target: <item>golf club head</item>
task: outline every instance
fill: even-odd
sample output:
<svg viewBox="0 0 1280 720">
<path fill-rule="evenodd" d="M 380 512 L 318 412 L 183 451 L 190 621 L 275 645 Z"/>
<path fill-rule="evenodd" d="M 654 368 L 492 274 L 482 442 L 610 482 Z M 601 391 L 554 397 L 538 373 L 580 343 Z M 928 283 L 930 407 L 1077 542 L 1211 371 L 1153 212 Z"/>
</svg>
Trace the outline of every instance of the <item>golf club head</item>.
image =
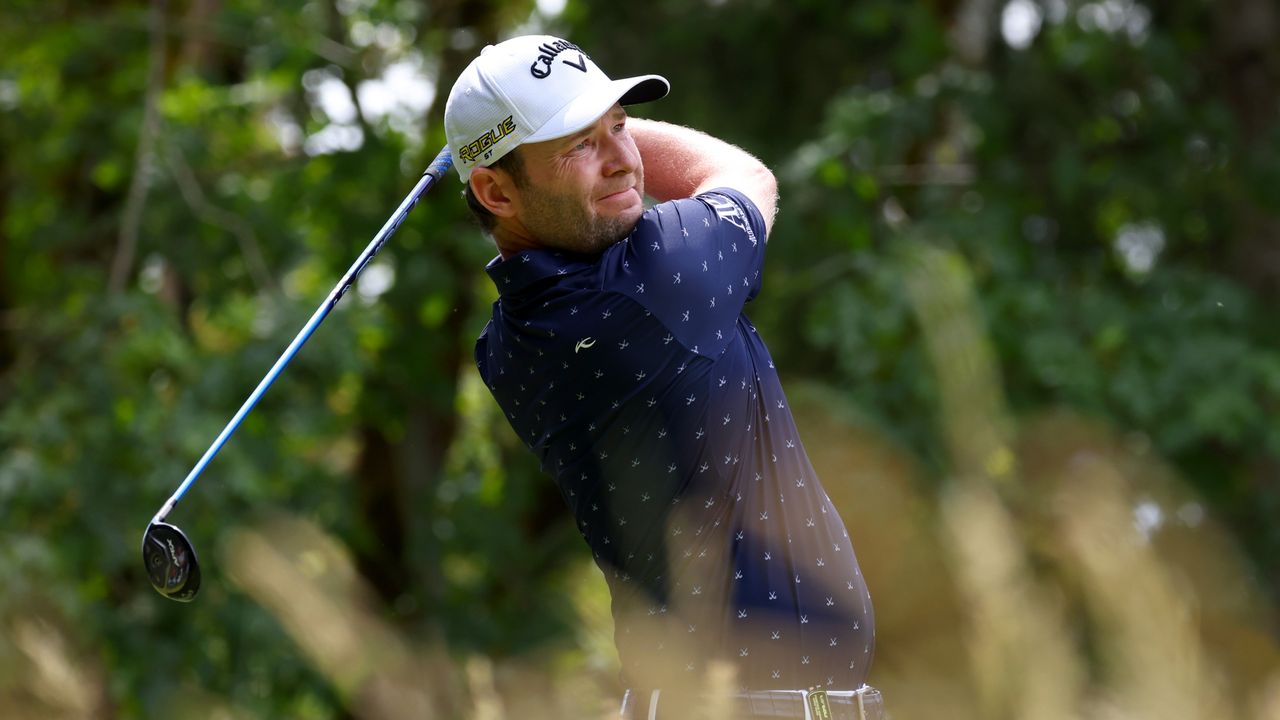
<svg viewBox="0 0 1280 720">
<path fill-rule="evenodd" d="M 163 596 L 177 601 L 189 602 L 195 598 L 200 586 L 201 576 L 194 548 L 179 528 L 165 522 L 152 522 L 145 532 L 142 549 L 145 568 L 152 585 Z"/>
</svg>

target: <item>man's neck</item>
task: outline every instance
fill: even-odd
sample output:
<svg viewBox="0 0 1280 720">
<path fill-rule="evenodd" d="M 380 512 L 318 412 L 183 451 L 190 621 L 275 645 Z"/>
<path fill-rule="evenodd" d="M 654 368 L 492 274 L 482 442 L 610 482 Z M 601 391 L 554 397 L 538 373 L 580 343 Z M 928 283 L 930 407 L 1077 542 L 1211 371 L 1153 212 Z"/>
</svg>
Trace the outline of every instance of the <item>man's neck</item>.
<svg viewBox="0 0 1280 720">
<path fill-rule="evenodd" d="M 500 224 L 493 230 L 492 235 L 501 257 L 505 260 L 523 251 L 540 248 L 540 244 L 535 240 L 522 228 L 511 228 Z"/>
</svg>

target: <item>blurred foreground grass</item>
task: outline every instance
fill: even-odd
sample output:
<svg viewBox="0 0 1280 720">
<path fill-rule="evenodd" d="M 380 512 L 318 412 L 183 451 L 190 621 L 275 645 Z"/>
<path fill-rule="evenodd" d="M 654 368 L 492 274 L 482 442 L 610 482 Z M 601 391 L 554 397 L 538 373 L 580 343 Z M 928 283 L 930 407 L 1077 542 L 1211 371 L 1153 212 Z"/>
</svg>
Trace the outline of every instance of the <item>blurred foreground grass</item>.
<svg viewBox="0 0 1280 720">
<path fill-rule="evenodd" d="M 871 682 L 883 689 L 894 719 L 1267 719 L 1280 718 L 1280 662 L 1272 614 L 1226 534 L 1143 440 L 1062 410 L 1014 419 L 1007 410 L 965 268 L 955 255 L 919 242 L 905 253 L 911 297 L 938 381 L 940 426 L 948 442 L 951 477 L 935 483 L 910 454 L 864 424 L 839 392 L 797 381 L 788 385 L 807 448 L 848 526 L 876 601 L 878 644 Z M 387 624 L 342 546 L 308 521 L 286 517 L 228 531 L 215 557 L 242 591 L 273 615 L 351 715 L 360 718 L 467 718 L 473 720 L 615 717 L 619 696 L 607 594 L 596 570 L 583 565 L 570 592 L 582 623 L 575 645 L 533 657 L 493 658 L 451 654 L 438 644 L 410 644 Z M 112 669 L 91 649 L 94 638 L 73 637 L 70 624 L 31 606 L 4 616 L 0 641 L 0 718 L 104 718 Z M 248 718 L 235 702 L 193 686 L 173 695 L 168 716 L 179 718 Z M 729 687 L 732 677 L 717 669 L 706 686 Z"/>
</svg>

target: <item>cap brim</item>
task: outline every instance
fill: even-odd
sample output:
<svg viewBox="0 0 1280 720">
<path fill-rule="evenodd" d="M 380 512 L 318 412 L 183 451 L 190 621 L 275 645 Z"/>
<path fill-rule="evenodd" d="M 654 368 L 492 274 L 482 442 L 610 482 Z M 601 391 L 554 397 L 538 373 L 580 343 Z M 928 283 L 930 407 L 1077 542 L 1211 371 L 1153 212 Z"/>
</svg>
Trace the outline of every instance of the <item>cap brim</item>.
<svg viewBox="0 0 1280 720">
<path fill-rule="evenodd" d="M 540 142 L 566 136 L 582 130 L 597 120 L 616 103 L 626 106 L 657 100 L 668 94 L 670 87 L 666 79 L 657 75 L 647 75 L 611 81 L 592 91 L 579 96 L 570 102 L 547 122 L 522 141 L 522 143 Z"/>
</svg>

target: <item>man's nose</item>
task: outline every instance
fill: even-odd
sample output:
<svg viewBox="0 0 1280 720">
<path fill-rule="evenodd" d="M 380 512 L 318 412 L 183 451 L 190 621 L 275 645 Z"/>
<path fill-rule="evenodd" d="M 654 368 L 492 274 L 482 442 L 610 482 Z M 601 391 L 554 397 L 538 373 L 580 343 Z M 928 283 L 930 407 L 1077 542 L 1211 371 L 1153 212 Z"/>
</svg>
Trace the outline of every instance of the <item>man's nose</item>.
<svg viewBox="0 0 1280 720">
<path fill-rule="evenodd" d="M 639 162 L 639 155 L 634 143 L 630 141 L 629 135 L 624 132 L 619 134 L 609 133 L 605 142 L 606 159 L 603 170 L 606 175 L 611 175 L 634 172 Z"/>
</svg>

